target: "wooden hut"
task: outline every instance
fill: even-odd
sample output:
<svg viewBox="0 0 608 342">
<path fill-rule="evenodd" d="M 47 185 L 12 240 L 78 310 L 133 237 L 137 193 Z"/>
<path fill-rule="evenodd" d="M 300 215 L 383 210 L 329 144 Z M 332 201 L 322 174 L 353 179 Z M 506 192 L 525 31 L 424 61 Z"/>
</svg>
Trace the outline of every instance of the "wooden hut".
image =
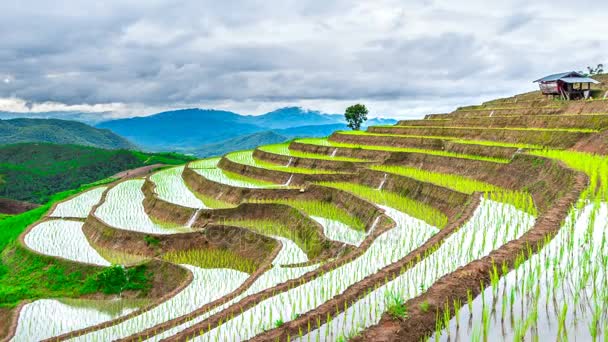
<svg viewBox="0 0 608 342">
<path fill-rule="evenodd" d="M 540 90 L 544 95 L 551 96 L 558 96 L 564 100 L 585 99 L 589 98 L 591 91 L 591 84 L 597 84 L 601 83 L 580 73 L 572 71 L 550 75 L 534 81 L 535 83 L 539 83 Z"/>
</svg>

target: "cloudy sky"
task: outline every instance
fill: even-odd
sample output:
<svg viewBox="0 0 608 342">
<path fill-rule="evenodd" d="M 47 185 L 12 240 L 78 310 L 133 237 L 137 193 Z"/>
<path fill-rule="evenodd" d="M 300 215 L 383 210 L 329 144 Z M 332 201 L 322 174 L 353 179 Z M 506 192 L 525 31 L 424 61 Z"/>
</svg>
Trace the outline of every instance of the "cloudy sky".
<svg viewBox="0 0 608 342">
<path fill-rule="evenodd" d="M 288 104 L 340 114 L 349 103 L 362 102 L 367 104 L 373 116 L 417 117 L 427 113 L 451 111 L 455 107 L 535 89 L 531 81 L 548 73 L 582 69 L 591 64 L 608 63 L 608 2 L 583 0 L 415 1 L 372 0 L 368 1 L 242 0 L 223 1 L 205 0 L 82 1 L 78 0 L 0 1 L 0 111 L 71 111 L 100 112 L 113 117 L 144 115 L 172 108 L 194 107 L 226 109 L 256 115 Z"/>
</svg>

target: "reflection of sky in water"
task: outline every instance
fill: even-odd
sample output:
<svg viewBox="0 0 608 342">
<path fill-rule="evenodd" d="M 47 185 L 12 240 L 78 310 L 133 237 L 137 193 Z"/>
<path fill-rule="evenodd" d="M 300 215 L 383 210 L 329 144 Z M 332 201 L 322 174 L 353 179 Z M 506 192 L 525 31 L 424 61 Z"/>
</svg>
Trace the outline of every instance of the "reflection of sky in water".
<svg viewBox="0 0 608 342">
<path fill-rule="evenodd" d="M 41 299 L 25 305 L 21 310 L 15 335 L 12 341 L 36 341 L 49 338 L 79 329 L 105 322 L 127 314 L 146 304 L 148 301 L 136 300 L 86 300 L 64 299 L 59 300 L 51 299 Z"/>
</svg>

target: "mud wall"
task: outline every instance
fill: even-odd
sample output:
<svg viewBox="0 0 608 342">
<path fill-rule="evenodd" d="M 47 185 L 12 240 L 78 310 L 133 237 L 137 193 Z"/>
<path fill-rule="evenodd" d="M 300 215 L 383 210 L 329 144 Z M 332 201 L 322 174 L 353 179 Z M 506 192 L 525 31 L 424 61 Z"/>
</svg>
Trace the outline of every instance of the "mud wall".
<svg viewBox="0 0 608 342">
<path fill-rule="evenodd" d="M 143 202 L 143 205 L 147 214 L 163 222 L 170 222 L 185 225 L 195 213 L 197 209 L 182 206 L 160 199 L 155 191 L 156 185 L 147 177 L 142 188 L 145 198 Z"/>
<path fill-rule="evenodd" d="M 563 131 L 525 130 L 503 129 L 472 128 L 436 127 L 405 127 L 394 126 L 390 127 L 369 127 L 367 131 L 375 133 L 413 135 L 432 136 L 441 136 L 461 138 L 466 139 L 529 144 L 559 148 L 568 148 L 572 146 L 579 140 L 591 135 L 591 133 Z"/>
<path fill-rule="evenodd" d="M 280 165 L 287 165 L 289 164 L 294 167 L 298 167 L 307 168 L 315 170 L 328 170 L 342 172 L 355 172 L 357 168 L 365 164 L 366 163 L 359 163 L 344 161 L 340 161 L 320 159 L 304 158 L 292 157 L 284 155 L 276 154 L 256 149 L 253 154 L 255 158 Z"/>
</svg>

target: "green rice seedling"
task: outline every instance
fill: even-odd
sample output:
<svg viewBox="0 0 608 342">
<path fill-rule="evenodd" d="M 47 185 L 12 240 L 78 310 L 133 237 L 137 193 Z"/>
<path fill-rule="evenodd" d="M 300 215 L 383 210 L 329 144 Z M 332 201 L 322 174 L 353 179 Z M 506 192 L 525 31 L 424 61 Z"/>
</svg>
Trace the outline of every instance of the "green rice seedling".
<svg viewBox="0 0 608 342">
<path fill-rule="evenodd" d="M 424 128 L 440 128 L 438 129 L 447 128 L 461 129 L 480 130 L 492 130 L 523 131 L 528 131 L 551 132 L 571 132 L 594 133 L 600 131 L 595 129 L 581 128 L 555 128 L 517 127 L 482 127 L 460 126 L 383 126 L 386 127 L 413 128 L 417 129 Z M 382 125 L 377 127 L 383 127 Z"/>
<path fill-rule="evenodd" d="M 363 232 L 365 231 L 365 224 L 359 219 L 331 202 L 307 200 L 278 199 L 280 200 L 251 200 L 252 203 L 276 203 L 288 205 L 298 209 L 310 216 L 318 216 L 338 221 L 343 223 L 355 230 Z"/>
<path fill-rule="evenodd" d="M 222 223 L 226 225 L 232 225 L 247 228 L 266 236 L 278 236 L 283 237 L 292 241 L 306 253 L 311 259 L 319 255 L 323 248 L 323 244 L 321 242 L 321 234 L 317 234 L 314 232 L 295 231 L 281 222 L 266 220 L 227 220 Z"/>
<path fill-rule="evenodd" d="M 382 191 L 361 185 L 352 183 L 332 182 L 320 182 L 319 185 L 335 188 L 349 192 L 372 202 L 388 206 L 406 213 L 416 218 L 423 220 L 431 225 L 441 229 L 447 225 L 447 216 L 437 209 L 428 205 L 388 191 Z"/>
<path fill-rule="evenodd" d="M 530 144 L 526 144 L 503 142 L 484 140 L 461 139 L 461 138 L 446 136 L 413 135 L 396 134 L 386 133 L 376 133 L 361 131 L 341 131 L 337 134 L 342 134 L 364 136 L 374 136 L 385 137 L 406 138 L 433 139 L 447 140 L 453 142 L 463 144 L 467 144 L 489 146 L 532 149 L 542 149 L 544 146 Z"/>
<path fill-rule="evenodd" d="M 258 268 L 259 264 L 253 260 L 241 256 L 229 250 L 221 249 L 190 249 L 192 250 L 180 251 L 172 251 L 163 255 L 163 259 L 178 264 L 187 264 L 202 268 L 227 268 L 236 270 L 251 274 Z"/>
<path fill-rule="evenodd" d="M 298 158 L 314 159 L 325 160 L 342 161 L 347 162 L 365 162 L 366 160 L 358 158 L 335 156 L 327 155 L 323 154 L 311 153 L 294 150 L 289 149 L 289 143 L 283 143 L 281 144 L 267 145 L 258 147 L 259 150 L 271 153 L 283 155 Z"/>
<path fill-rule="evenodd" d="M 401 296 L 396 293 L 392 291 L 385 292 L 386 310 L 390 316 L 396 319 L 402 319 L 407 318 L 407 309 L 405 305 L 405 302 Z"/>
<path fill-rule="evenodd" d="M 426 313 L 429 310 L 430 306 L 429 302 L 425 300 L 425 301 L 422 302 L 419 306 L 422 311 Z"/>
<path fill-rule="evenodd" d="M 288 165 L 279 165 L 265 161 L 259 160 L 253 157 L 253 151 L 248 151 L 234 152 L 226 155 L 226 158 L 236 163 L 269 170 L 279 171 L 291 173 L 302 174 L 339 174 L 344 173 L 335 171 L 318 169 L 287 166 Z"/>
<path fill-rule="evenodd" d="M 214 158 L 210 158 L 199 160 L 193 161 L 188 164 L 188 167 L 192 169 L 207 169 L 216 168 L 218 163 L 221 159 L 221 157 L 212 157 Z"/>
<path fill-rule="evenodd" d="M 504 158 L 489 157 L 456 153 L 447 151 L 434 150 L 417 148 L 397 147 L 377 145 L 367 145 L 336 142 L 330 141 L 326 138 L 310 138 L 308 139 L 299 139 L 295 142 L 312 145 L 329 146 L 357 149 L 383 151 L 393 152 L 416 153 L 433 155 L 465 159 L 478 160 L 500 163 L 506 163 L 510 162 L 510 159 Z"/>
</svg>

